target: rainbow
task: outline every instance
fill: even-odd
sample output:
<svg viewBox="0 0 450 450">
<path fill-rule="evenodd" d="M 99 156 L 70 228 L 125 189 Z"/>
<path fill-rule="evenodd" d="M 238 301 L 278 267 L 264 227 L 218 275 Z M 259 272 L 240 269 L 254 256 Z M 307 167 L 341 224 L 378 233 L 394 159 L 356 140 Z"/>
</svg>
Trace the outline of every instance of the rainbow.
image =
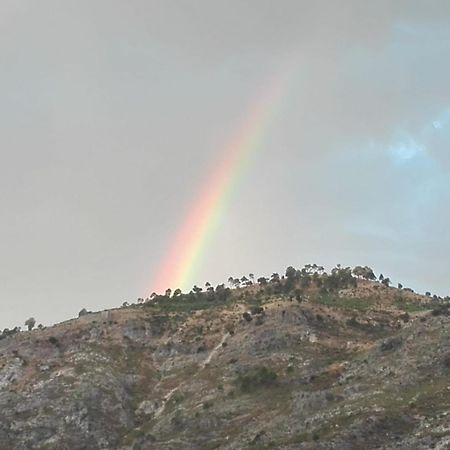
<svg viewBox="0 0 450 450">
<path fill-rule="evenodd" d="M 268 86 L 264 93 L 252 106 L 244 121 L 232 139 L 224 148 L 215 169 L 205 181 L 200 190 L 201 194 L 197 199 L 178 231 L 170 249 L 153 284 L 153 292 L 162 293 L 168 288 L 190 289 L 192 280 L 227 207 L 230 203 L 239 181 L 265 137 L 270 124 L 278 112 L 293 75 L 293 67 L 290 63 Z"/>
</svg>

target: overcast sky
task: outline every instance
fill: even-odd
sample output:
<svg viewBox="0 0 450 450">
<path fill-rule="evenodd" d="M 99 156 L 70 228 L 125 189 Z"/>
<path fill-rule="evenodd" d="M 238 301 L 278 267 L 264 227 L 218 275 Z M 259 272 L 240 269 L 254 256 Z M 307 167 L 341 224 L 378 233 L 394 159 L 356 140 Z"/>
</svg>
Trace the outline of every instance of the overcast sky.
<svg viewBox="0 0 450 450">
<path fill-rule="evenodd" d="M 251 272 L 259 276 L 312 262 L 327 266 L 364 264 L 418 290 L 450 295 L 450 2 L 446 0 L 373 1 L 227 0 L 127 0 L 0 0 L 0 308 L 0 327 L 14 327 L 32 315 L 44 325 L 75 316 L 81 308 L 97 310 L 145 297 L 151 280 L 165 256 L 177 230 L 197 198 L 206 174 L 214 169 L 214 162 L 267 82 L 289 55 L 296 63 L 296 73 L 278 114 L 266 130 L 261 145 L 240 183 L 196 275 L 195 283 L 216 283 Z"/>
</svg>

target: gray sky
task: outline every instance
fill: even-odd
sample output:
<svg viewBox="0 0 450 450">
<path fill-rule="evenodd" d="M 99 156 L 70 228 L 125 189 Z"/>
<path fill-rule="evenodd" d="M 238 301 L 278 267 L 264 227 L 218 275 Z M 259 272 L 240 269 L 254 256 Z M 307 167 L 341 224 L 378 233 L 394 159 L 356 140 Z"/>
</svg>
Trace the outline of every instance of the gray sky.
<svg viewBox="0 0 450 450">
<path fill-rule="evenodd" d="M 0 0 L 0 210 L 0 327 L 19 325 L 30 315 L 45 324 L 75 316 L 81 308 L 104 309 L 150 294 L 145 291 L 169 248 L 171 240 L 199 194 L 201 183 L 265 84 L 289 53 L 299 68 L 279 115 L 272 121 L 250 167 L 245 174 L 196 275 L 195 283 L 222 281 L 251 272 L 262 275 L 314 262 L 328 266 L 366 264 L 408 286 L 445 295 L 449 293 L 450 215 L 450 4 L 447 0 L 371 1 L 230 0 L 224 1 Z"/>
</svg>

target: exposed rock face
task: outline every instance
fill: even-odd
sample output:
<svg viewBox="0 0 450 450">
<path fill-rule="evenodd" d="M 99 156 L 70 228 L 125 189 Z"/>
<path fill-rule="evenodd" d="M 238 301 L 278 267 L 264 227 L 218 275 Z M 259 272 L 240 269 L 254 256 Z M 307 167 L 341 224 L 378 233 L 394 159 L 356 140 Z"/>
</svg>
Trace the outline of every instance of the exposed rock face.
<svg viewBox="0 0 450 450">
<path fill-rule="evenodd" d="M 91 313 L 47 329 L 17 333 L 0 341 L 0 448 L 7 450 L 77 450 L 222 449 L 265 448 L 288 449 L 450 449 L 450 317 L 445 314 L 432 314 L 428 311 L 409 312 L 407 321 L 401 319 L 405 312 L 392 302 L 384 303 L 367 297 L 355 305 L 356 296 L 343 292 L 332 301 L 312 300 L 300 304 L 282 296 L 258 298 L 265 305 L 247 312 L 256 301 L 251 290 L 247 296 L 236 295 L 224 304 L 212 304 L 199 311 L 177 310 L 176 304 L 133 306 L 101 313 Z"/>
</svg>

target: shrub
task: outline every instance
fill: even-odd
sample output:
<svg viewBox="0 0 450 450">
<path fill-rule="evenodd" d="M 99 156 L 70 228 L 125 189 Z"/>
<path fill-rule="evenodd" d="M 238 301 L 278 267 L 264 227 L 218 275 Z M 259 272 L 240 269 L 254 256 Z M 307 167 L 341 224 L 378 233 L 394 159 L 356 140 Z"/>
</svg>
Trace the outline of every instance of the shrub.
<svg viewBox="0 0 450 450">
<path fill-rule="evenodd" d="M 250 311 L 252 315 L 260 314 L 264 314 L 264 308 L 260 306 L 253 306 Z"/>
<path fill-rule="evenodd" d="M 392 337 L 394 338 L 389 338 L 385 340 L 380 344 L 379 348 L 381 352 L 385 352 L 392 351 L 397 349 L 402 345 L 402 341 L 401 338 L 397 337 Z"/>
<path fill-rule="evenodd" d="M 409 316 L 408 312 L 406 312 L 402 314 L 398 317 L 405 323 L 409 322 L 410 318 L 410 314 Z"/>
<path fill-rule="evenodd" d="M 256 316 L 255 325 L 262 325 L 264 322 L 264 316 L 262 315 L 258 315 Z"/>
<path fill-rule="evenodd" d="M 256 390 L 262 387 L 266 387 L 272 385 L 276 382 L 277 378 L 277 374 L 273 371 L 263 366 L 250 369 L 245 372 L 238 375 L 237 382 L 242 392 L 251 392 Z"/>
<path fill-rule="evenodd" d="M 431 311 L 433 316 L 438 316 L 442 315 L 446 316 L 450 316 L 450 306 L 448 305 L 439 305 Z"/>
<path fill-rule="evenodd" d="M 17 326 L 11 330 L 7 328 L 4 329 L 2 333 L 0 333 L 0 340 L 13 335 L 21 331 L 21 327 L 17 327 Z"/>
<path fill-rule="evenodd" d="M 89 311 L 86 310 L 86 308 L 82 308 L 84 309 L 80 310 L 80 313 L 79 311 L 78 317 L 81 317 L 89 314 Z"/>
<path fill-rule="evenodd" d="M 444 361 L 443 359 L 444 367 L 446 367 L 448 369 L 450 369 L 450 353 L 448 353 L 448 354 L 444 356 Z"/>
<path fill-rule="evenodd" d="M 48 340 L 51 344 L 56 346 L 57 347 L 61 346 L 60 345 L 59 340 L 54 336 L 50 336 L 48 339 Z"/>
</svg>

